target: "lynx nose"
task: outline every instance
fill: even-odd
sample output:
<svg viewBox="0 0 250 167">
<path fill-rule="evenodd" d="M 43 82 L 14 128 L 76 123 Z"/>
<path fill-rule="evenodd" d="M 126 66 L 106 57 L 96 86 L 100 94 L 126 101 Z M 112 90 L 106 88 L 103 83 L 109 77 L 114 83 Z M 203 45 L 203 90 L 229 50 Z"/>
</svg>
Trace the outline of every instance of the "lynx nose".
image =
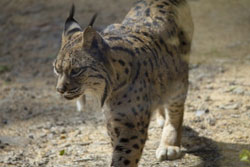
<svg viewBox="0 0 250 167">
<path fill-rule="evenodd" d="M 65 93 L 66 89 L 66 87 L 64 86 L 60 87 L 58 87 L 56 88 L 58 92 L 62 94 Z"/>
</svg>

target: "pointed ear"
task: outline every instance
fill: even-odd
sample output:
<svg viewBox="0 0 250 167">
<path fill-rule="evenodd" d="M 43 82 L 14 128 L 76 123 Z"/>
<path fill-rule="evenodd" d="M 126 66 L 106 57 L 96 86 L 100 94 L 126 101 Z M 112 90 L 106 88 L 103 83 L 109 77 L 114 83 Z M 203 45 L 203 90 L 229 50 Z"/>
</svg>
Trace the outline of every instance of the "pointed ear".
<svg viewBox="0 0 250 167">
<path fill-rule="evenodd" d="M 96 30 L 90 26 L 88 26 L 88 27 L 84 29 L 83 34 L 83 47 L 88 48 L 97 47 L 101 47 L 102 43 L 103 43 L 103 39 L 102 38 Z"/>
<path fill-rule="evenodd" d="M 81 32 L 82 30 L 80 26 L 76 20 L 74 18 L 74 14 L 75 10 L 74 3 L 71 8 L 70 13 L 65 23 L 63 34 L 62 36 L 64 40 L 65 39 L 70 36 L 76 32 Z"/>
<path fill-rule="evenodd" d="M 83 47 L 90 48 L 93 40 L 94 40 L 97 35 L 97 32 L 90 26 L 88 26 L 88 27 L 84 29 L 83 34 Z"/>
</svg>

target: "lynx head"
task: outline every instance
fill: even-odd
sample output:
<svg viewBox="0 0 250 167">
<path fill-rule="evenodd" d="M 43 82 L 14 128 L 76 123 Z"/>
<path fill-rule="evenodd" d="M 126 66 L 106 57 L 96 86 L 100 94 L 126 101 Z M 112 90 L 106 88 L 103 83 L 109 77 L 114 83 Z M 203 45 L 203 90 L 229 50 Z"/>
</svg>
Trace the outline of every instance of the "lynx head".
<svg viewBox="0 0 250 167">
<path fill-rule="evenodd" d="M 61 47 L 59 51 L 58 55 L 53 65 L 54 67 L 54 71 L 58 77 L 56 89 L 61 94 L 67 99 L 73 99 L 78 97 L 83 94 L 88 93 L 93 93 L 101 98 L 102 106 L 107 96 L 107 92 L 111 83 L 109 75 L 113 71 L 109 62 L 107 58 L 110 53 L 110 49 L 108 45 L 101 36 L 92 26 L 96 17 L 96 15 L 93 17 L 89 25 L 83 30 L 78 23 L 74 18 L 74 4 L 71 9 L 69 17 L 67 18 L 62 36 L 62 40 Z"/>
</svg>

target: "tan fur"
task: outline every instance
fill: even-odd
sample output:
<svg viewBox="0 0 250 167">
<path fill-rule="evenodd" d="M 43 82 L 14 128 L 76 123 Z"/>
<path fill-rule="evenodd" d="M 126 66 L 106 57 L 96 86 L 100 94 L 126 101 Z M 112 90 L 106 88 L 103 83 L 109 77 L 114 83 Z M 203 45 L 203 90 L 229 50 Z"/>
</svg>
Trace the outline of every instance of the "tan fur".
<svg viewBox="0 0 250 167">
<path fill-rule="evenodd" d="M 70 15 L 65 24 L 65 29 L 62 38 L 62 46 L 54 64 L 55 70 L 59 74 L 57 89 L 66 99 L 74 99 L 82 95 L 90 93 L 99 99 L 106 116 L 108 132 L 111 138 L 111 142 L 113 149 L 112 161 L 111 166 L 119 167 L 126 166 L 137 167 L 140 159 L 147 136 L 147 131 L 150 119 L 153 111 L 158 110 L 163 127 L 162 138 L 156 153 L 157 160 L 175 159 L 180 157 L 181 129 L 183 118 L 184 104 L 186 97 L 188 85 L 188 63 L 192 37 L 193 33 L 193 25 L 188 5 L 185 0 L 141 0 L 132 8 L 125 18 L 122 23 L 109 25 L 104 31 L 98 33 L 90 26 L 82 30 L 73 18 L 74 11 L 73 7 Z"/>
</svg>

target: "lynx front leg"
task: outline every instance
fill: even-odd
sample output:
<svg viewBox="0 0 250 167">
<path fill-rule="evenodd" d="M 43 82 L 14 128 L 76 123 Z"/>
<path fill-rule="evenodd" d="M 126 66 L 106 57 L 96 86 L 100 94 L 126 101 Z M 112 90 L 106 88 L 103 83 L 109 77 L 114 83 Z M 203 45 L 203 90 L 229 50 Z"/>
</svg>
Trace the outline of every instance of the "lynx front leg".
<svg viewBox="0 0 250 167">
<path fill-rule="evenodd" d="M 181 140 L 182 124 L 183 120 L 184 102 L 178 103 L 180 104 L 175 103 L 171 105 L 169 105 L 165 111 L 166 119 L 165 121 L 160 144 L 156 152 L 156 156 L 159 161 L 160 159 L 160 161 L 169 159 L 170 160 L 179 158 L 181 156 L 181 152 L 180 148 Z"/>
<path fill-rule="evenodd" d="M 117 109 L 117 113 L 114 113 L 113 118 L 109 119 L 108 122 L 108 128 L 109 134 L 111 138 L 113 150 L 112 161 L 111 166 L 114 167 L 137 167 L 142 154 L 145 142 L 147 138 L 147 133 L 149 122 L 149 117 L 147 114 L 143 113 L 140 114 L 139 112 L 145 112 L 143 111 L 138 111 L 133 108 L 130 110 L 132 111 L 128 110 L 125 112 L 121 112 Z"/>
</svg>

